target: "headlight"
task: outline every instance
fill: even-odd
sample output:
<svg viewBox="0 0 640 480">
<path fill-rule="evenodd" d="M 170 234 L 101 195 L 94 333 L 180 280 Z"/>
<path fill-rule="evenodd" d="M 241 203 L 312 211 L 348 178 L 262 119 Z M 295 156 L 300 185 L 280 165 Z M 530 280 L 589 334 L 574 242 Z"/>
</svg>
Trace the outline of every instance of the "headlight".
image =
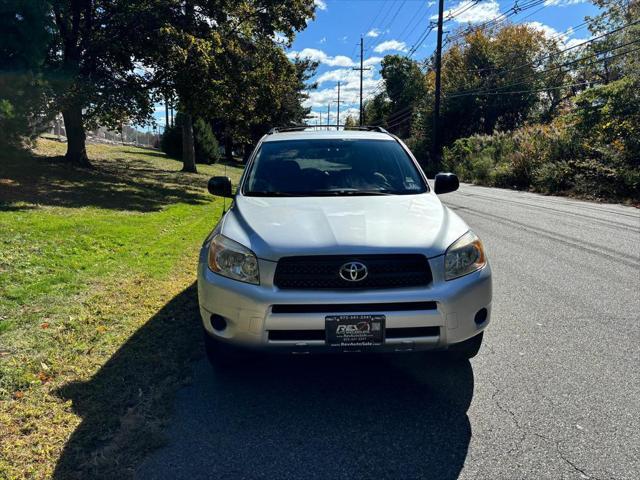
<svg viewBox="0 0 640 480">
<path fill-rule="evenodd" d="M 469 231 L 453 243 L 447 250 L 445 257 L 445 280 L 451 280 L 468 274 L 478 270 L 485 266 L 487 262 L 483 246 L 479 238 L 471 231 Z"/>
<path fill-rule="evenodd" d="M 229 278 L 248 283 L 259 284 L 259 270 L 257 258 L 252 251 L 240 244 L 218 233 L 210 242 L 208 257 L 208 266 L 214 272 Z"/>
</svg>

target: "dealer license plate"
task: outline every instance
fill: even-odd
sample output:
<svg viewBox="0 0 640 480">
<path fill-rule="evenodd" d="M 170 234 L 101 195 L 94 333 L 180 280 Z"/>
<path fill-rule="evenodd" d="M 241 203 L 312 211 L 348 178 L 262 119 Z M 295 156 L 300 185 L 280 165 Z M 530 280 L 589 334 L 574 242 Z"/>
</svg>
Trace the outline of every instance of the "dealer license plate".
<svg viewBox="0 0 640 480">
<path fill-rule="evenodd" d="M 385 315 L 335 315 L 325 317 L 326 340 L 328 345 L 340 347 L 355 347 L 380 345 L 384 343 L 385 319 Z"/>
</svg>

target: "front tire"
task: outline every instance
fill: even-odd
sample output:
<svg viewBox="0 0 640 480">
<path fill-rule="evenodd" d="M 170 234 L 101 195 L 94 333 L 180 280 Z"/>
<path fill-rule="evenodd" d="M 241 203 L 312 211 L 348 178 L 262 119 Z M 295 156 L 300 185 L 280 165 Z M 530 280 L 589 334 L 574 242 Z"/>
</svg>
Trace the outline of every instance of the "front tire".
<svg viewBox="0 0 640 480">
<path fill-rule="evenodd" d="M 483 339 L 483 331 L 475 336 L 462 342 L 451 345 L 446 352 L 447 357 L 453 360 L 467 360 L 476 356 L 481 347 Z"/>
</svg>

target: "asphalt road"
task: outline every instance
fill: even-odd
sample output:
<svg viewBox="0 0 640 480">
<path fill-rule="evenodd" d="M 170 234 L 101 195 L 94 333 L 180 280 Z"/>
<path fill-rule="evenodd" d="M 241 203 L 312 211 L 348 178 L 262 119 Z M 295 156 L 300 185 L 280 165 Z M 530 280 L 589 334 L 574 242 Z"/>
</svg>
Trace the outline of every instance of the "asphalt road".
<svg viewBox="0 0 640 480">
<path fill-rule="evenodd" d="M 460 191 L 443 197 L 443 201 L 458 212 L 483 239 L 494 271 L 493 316 L 480 355 L 470 362 L 448 365 L 431 356 L 310 358 L 293 357 L 263 362 L 238 376 L 212 371 L 204 360 L 194 366 L 193 383 L 179 393 L 174 417 L 168 428 L 169 445 L 150 456 L 137 471 L 140 479 L 332 478 L 597 479 L 640 479 L 640 210 L 628 207 L 581 202 L 568 199 L 463 185 Z"/>
</svg>

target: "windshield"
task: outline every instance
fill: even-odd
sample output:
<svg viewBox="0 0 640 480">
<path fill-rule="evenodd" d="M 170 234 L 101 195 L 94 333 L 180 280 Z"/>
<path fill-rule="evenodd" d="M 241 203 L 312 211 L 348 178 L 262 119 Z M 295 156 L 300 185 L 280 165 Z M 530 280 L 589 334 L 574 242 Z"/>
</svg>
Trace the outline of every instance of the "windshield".
<svg viewBox="0 0 640 480">
<path fill-rule="evenodd" d="M 428 191 L 425 183 L 410 157 L 396 141 L 384 140 L 342 139 L 312 139 L 264 142 L 255 158 L 245 183 L 244 194 L 251 196 L 312 196 L 335 195 L 389 195 L 416 194 Z"/>
</svg>

